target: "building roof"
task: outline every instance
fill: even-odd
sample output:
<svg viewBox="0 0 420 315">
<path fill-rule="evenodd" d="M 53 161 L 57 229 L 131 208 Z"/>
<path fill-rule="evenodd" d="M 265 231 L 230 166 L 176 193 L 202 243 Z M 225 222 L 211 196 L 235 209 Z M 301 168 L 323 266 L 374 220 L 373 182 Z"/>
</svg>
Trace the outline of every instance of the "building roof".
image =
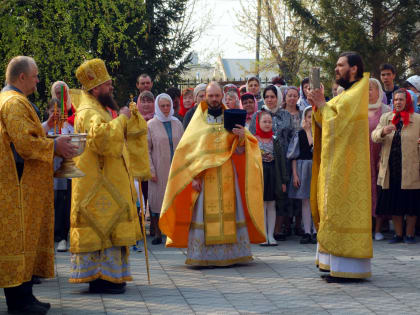
<svg viewBox="0 0 420 315">
<path fill-rule="evenodd" d="M 248 77 L 256 75 L 255 70 L 255 59 L 231 59 L 219 58 L 219 61 L 223 69 L 225 79 L 236 79 Z M 270 71 L 262 70 L 259 75 L 262 78 L 271 78 L 279 74 L 275 71 L 269 70 Z"/>
</svg>

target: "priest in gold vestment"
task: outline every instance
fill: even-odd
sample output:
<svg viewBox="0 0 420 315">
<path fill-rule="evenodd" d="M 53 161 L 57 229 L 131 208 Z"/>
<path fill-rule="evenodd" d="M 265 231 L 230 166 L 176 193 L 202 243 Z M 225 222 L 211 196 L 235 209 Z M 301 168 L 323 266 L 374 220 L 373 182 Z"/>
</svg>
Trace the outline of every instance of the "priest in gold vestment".
<svg viewBox="0 0 420 315">
<path fill-rule="evenodd" d="M 211 82 L 206 89 L 206 100 L 200 103 L 174 154 L 167 185 L 159 222 L 159 227 L 167 237 L 166 246 L 183 248 L 188 247 L 186 264 L 198 266 L 226 266 L 253 260 L 249 243 L 260 243 L 265 241 L 263 205 L 263 181 L 261 155 L 257 140 L 246 130 L 238 125 L 230 132 L 223 128 L 223 112 L 226 107 L 221 103 L 222 91 L 217 82 Z"/>
<path fill-rule="evenodd" d="M 330 272 L 322 277 L 328 282 L 340 282 L 357 281 L 371 276 L 372 241 L 371 228 L 371 208 L 368 109 L 369 79 L 369 73 L 363 73 L 363 63 L 361 58 L 357 53 L 349 52 L 341 55 L 337 62 L 336 70 L 336 82 L 344 88 L 343 92 L 325 104 L 323 89 L 317 89 L 310 92 L 309 100 L 316 108 L 313 115 L 314 150 L 313 155 L 313 168 L 311 188 L 311 205 L 313 217 L 317 229 L 318 246 L 316 263 L 321 270 Z"/>
<path fill-rule="evenodd" d="M 32 295 L 32 276 L 48 278 L 54 277 L 54 241 L 53 174 L 53 163 L 54 153 L 70 158 L 74 151 L 73 146 L 68 142 L 71 138 L 65 137 L 60 137 L 54 140 L 46 138 L 46 134 L 41 124 L 37 106 L 29 101 L 27 97 L 35 92 L 38 81 L 38 69 L 34 60 L 26 56 L 14 57 L 9 63 L 6 72 L 6 85 L 0 94 L 0 232 L 0 287 L 4 289 L 9 313 L 28 313 L 45 314 L 50 307 L 49 303 L 41 303 Z M 48 123 L 54 122 L 49 118 Z"/>
<path fill-rule="evenodd" d="M 125 293 L 125 281 L 132 280 L 129 265 L 129 246 L 136 244 L 136 241 L 142 239 L 136 205 L 137 195 L 131 170 L 137 171 L 136 176 L 141 176 L 141 170 L 135 168 L 130 160 L 130 153 L 127 147 L 127 136 L 139 121 L 137 115 L 131 115 L 131 111 L 126 107 L 121 108 L 120 115 L 116 116 L 117 106 L 112 96 L 113 88 L 111 79 L 103 61 L 99 59 L 93 59 L 83 63 L 76 71 L 76 77 L 84 88 L 79 93 L 74 129 L 76 133 L 88 133 L 85 151 L 75 159 L 77 167 L 87 175 L 72 181 L 71 231 L 70 229 L 71 273 L 70 282 L 75 283 L 89 282 L 89 290 L 93 293 Z M 142 128 L 138 126 L 136 132 L 141 132 Z M 146 157 L 147 147 L 142 149 Z"/>
</svg>

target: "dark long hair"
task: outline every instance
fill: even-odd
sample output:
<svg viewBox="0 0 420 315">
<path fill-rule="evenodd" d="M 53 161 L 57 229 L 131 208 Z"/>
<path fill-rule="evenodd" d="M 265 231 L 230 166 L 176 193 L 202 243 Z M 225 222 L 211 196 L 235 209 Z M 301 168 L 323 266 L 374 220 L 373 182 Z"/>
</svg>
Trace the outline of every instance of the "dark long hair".
<svg viewBox="0 0 420 315">
<path fill-rule="evenodd" d="M 363 61 L 361 56 L 356 52 L 352 51 L 348 51 L 350 52 L 344 52 L 338 57 L 347 57 L 347 60 L 350 67 L 357 66 L 357 70 L 356 77 L 357 80 L 361 79 L 363 77 L 364 67 Z"/>
<path fill-rule="evenodd" d="M 276 96 L 278 98 L 277 88 L 273 85 L 270 85 L 266 87 L 263 92 L 263 99 L 265 99 L 266 92 L 268 91 L 272 91 Z"/>
</svg>

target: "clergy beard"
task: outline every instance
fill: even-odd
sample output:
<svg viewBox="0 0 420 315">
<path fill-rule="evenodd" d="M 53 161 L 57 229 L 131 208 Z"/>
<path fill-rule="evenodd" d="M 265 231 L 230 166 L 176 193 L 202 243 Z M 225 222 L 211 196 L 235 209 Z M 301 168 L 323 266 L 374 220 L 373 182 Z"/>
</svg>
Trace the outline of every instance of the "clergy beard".
<svg viewBox="0 0 420 315">
<path fill-rule="evenodd" d="M 112 95 L 108 94 L 99 94 L 97 98 L 100 103 L 105 107 L 108 107 L 112 109 L 113 110 L 118 110 L 118 106 Z"/>
<path fill-rule="evenodd" d="M 212 104 L 208 103 L 208 114 L 212 115 L 213 117 L 217 117 L 221 115 L 222 113 L 222 107 L 220 102 L 216 103 L 218 104 L 214 103 Z"/>
<path fill-rule="evenodd" d="M 345 76 L 340 76 L 340 78 L 338 79 L 336 79 L 336 83 L 341 86 L 345 89 L 347 89 L 352 85 L 350 81 L 350 72 L 349 70 L 343 75 Z"/>
</svg>

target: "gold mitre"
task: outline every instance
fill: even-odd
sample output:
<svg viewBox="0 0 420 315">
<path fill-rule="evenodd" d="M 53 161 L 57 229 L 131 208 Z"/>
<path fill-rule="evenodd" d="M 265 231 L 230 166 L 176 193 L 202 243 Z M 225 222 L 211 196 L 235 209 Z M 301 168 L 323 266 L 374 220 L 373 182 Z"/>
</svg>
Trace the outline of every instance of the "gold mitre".
<svg viewBox="0 0 420 315">
<path fill-rule="evenodd" d="M 82 85 L 84 89 L 88 91 L 112 79 L 111 78 L 106 68 L 104 61 L 100 59 L 92 59 L 86 61 L 77 68 L 76 72 L 76 76 L 78 80 Z"/>
</svg>

